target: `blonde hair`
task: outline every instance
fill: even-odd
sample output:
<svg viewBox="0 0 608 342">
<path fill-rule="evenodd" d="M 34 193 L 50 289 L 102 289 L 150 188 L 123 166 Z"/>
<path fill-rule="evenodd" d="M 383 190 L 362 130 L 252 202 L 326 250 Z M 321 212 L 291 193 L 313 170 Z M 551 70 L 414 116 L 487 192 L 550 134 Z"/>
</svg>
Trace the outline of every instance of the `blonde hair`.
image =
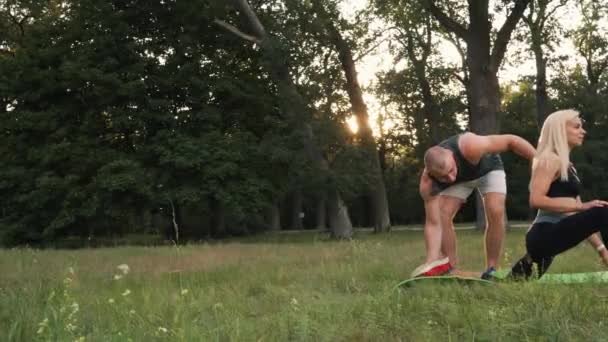
<svg viewBox="0 0 608 342">
<path fill-rule="evenodd" d="M 564 181 L 568 179 L 568 170 L 570 163 L 569 155 L 571 150 L 568 145 L 566 129 L 567 121 L 580 117 L 579 111 L 571 109 L 557 111 L 549 115 L 545 120 L 543 124 L 538 142 L 536 154 L 533 161 L 533 171 L 539 163 L 546 163 L 559 162 L 560 178 Z"/>
</svg>

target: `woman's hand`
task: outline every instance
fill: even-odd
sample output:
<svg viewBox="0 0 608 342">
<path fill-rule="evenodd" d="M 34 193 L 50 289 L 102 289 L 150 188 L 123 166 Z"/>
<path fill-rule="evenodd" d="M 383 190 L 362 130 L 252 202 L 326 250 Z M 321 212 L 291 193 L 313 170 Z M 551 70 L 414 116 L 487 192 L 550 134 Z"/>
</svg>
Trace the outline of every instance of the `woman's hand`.
<svg viewBox="0 0 608 342">
<path fill-rule="evenodd" d="M 580 204 L 578 211 L 584 211 L 592 208 L 599 207 L 604 207 L 608 206 L 608 202 L 607 201 L 599 200 L 594 200 L 586 202 Z"/>
</svg>

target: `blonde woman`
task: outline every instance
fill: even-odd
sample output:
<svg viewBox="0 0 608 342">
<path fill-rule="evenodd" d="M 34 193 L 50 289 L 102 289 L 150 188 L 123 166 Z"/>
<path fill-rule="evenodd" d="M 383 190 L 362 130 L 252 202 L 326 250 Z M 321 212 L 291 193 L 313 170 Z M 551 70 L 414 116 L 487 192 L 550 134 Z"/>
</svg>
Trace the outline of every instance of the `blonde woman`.
<svg viewBox="0 0 608 342">
<path fill-rule="evenodd" d="M 532 274 L 533 263 L 537 264 L 539 277 L 543 275 L 555 256 L 573 247 L 587 239 L 598 252 L 603 261 L 608 264 L 608 253 L 601 237 L 608 238 L 608 202 L 598 199 L 582 203 L 580 197 L 580 182 L 575 168 L 570 161 L 570 152 L 574 148 L 582 145 L 586 132 L 578 112 L 574 110 L 569 109 L 555 112 L 548 116 L 543 125 L 537 148 L 537 153 L 533 161 L 529 201 L 531 207 L 538 210 L 537 215 L 526 235 L 526 244 L 527 254 L 512 267 L 511 276 L 517 278 L 529 278 Z"/>
</svg>

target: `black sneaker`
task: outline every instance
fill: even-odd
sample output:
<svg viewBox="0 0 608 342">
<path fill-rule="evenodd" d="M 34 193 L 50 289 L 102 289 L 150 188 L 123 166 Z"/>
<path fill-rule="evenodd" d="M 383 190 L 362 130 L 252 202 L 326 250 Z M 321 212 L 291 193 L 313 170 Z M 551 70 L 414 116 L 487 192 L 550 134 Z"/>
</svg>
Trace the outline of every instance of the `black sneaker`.
<svg viewBox="0 0 608 342">
<path fill-rule="evenodd" d="M 493 267 L 489 267 L 486 271 L 481 274 L 481 279 L 491 281 L 496 281 L 500 280 L 497 276 L 497 272 L 495 268 Z"/>
<path fill-rule="evenodd" d="M 533 262 L 531 258 L 527 254 L 516 262 L 507 276 L 507 279 L 514 280 L 528 280 L 532 277 L 533 273 Z"/>
</svg>

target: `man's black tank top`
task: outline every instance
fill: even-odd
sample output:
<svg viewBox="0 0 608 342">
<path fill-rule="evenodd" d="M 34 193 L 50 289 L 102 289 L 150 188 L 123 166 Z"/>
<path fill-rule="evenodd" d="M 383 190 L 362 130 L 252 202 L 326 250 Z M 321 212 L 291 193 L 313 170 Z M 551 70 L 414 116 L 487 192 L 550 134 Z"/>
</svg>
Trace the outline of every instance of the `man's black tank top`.
<svg viewBox="0 0 608 342">
<path fill-rule="evenodd" d="M 477 179 L 492 171 L 499 170 L 504 170 L 504 166 L 499 154 L 484 154 L 481 158 L 478 164 L 475 165 L 466 160 L 459 149 L 458 144 L 461 134 L 457 134 L 439 143 L 438 146 L 448 149 L 453 153 L 457 168 L 457 173 L 455 181 L 452 183 L 443 183 L 433 178 L 433 183 L 432 194 L 435 195 L 447 188 L 455 184 L 469 181 Z"/>
</svg>

